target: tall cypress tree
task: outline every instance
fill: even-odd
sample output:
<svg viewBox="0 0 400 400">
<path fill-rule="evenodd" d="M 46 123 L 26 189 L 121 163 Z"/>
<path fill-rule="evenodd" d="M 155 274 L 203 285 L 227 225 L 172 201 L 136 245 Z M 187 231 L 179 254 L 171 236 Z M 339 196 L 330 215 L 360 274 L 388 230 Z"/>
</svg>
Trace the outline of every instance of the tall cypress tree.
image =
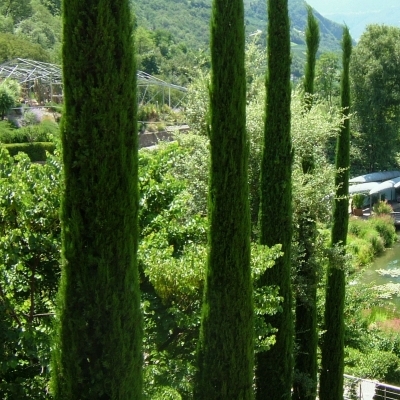
<svg viewBox="0 0 400 400">
<path fill-rule="evenodd" d="M 316 216 L 315 210 L 307 204 L 300 202 L 301 206 L 297 208 L 297 222 L 296 234 L 300 255 L 297 260 L 296 290 L 295 321 L 295 340 L 296 344 L 295 363 L 295 371 L 292 398 L 296 400 L 311 400 L 316 398 L 317 386 L 317 351 L 318 343 L 317 320 L 317 292 L 318 266 L 315 259 L 315 243 L 317 235 Z M 318 22 L 314 16 L 311 7 L 308 7 L 308 22 L 306 30 L 307 56 L 304 84 L 306 109 L 309 110 L 312 106 L 312 96 L 314 92 L 314 85 L 316 56 L 319 46 L 320 36 Z M 313 174 L 315 168 L 311 144 L 309 153 L 303 154 L 302 165 L 304 174 Z"/>
<path fill-rule="evenodd" d="M 321 350 L 322 354 L 319 399 L 324 400 L 335 400 L 343 398 L 344 348 L 344 311 L 345 289 L 345 276 L 342 256 L 344 255 L 348 228 L 348 199 L 350 152 L 350 124 L 349 119 L 350 97 L 349 68 L 352 46 L 349 30 L 346 26 L 343 32 L 342 46 L 343 54 L 343 67 L 341 83 L 341 105 L 346 119 L 337 139 L 336 156 L 336 168 L 335 181 L 336 193 L 334 205 L 333 222 L 331 237 L 331 245 L 335 250 L 328 267 L 326 287 L 326 299 L 324 321 L 324 327 L 326 331 L 324 335 Z"/>
<path fill-rule="evenodd" d="M 211 127 L 210 131 L 211 163 L 209 187 L 209 247 L 198 356 L 198 373 L 194 398 L 207 400 L 216 399 L 253 399 L 252 381 L 253 377 L 253 339 L 254 335 L 252 297 L 252 286 L 250 270 L 250 226 L 247 173 L 248 157 L 248 146 L 245 128 L 245 112 L 244 21 L 244 13 L 243 0 L 214 0 L 211 24 L 211 48 L 212 72 L 210 94 Z"/>
<path fill-rule="evenodd" d="M 316 67 L 316 55 L 319 47 L 320 37 L 319 24 L 313 13 L 311 6 L 308 6 L 307 11 L 307 27 L 305 32 L 307 48 L 306 61 L 304 83 L 304 92 L 310 95 L 314 95 L 315 65 Z"/>
<path fill-rule="evenodd" d="M 266 352 L 257 354 L 256 379 L 257 399 L 291 399 L 293 360 L 292 354 L 293 344 L 293 328 L 291 282 L 290 274 L 291 270 L 292 212 L 292 191 L 291 176 L 293 156 L 290 129 L 291 120 L 290 115 L 291 90 L 290 75 L 290 41 L 288 7 L 288 0 L 268 0 L 268 66 L 266 112 L 266 117 L 260 183 L 260 243 L 269 246 L 281 243 L 284 255 L 276 261 L 275 266 L 266 270 L 261 279 L 261 285 L 279 285 L 279 295 L 283 297 L 282 311 L 272 316 L 266 317 L 266 322 L 278 329 L 276 336 L 276 343 Z"/>
<path fill-rule="evenodd" d="M 141 349 L 142 329 L 137 261 L 138 213 L 138 193 L 136 109 L 136 76 L 133 45 L 131 12 L 128 0 L 63 0 L 63 75 L 65 108 L 61 128 L 64 171 L 64 189 L 61 212 L 62 230 L 62 253 L 63 263 L 58 308 L 58 329 L 53 360 L 52 388 L 55 399 L 141 399 L 141 376 L 142 360 Z"/>
</svg>

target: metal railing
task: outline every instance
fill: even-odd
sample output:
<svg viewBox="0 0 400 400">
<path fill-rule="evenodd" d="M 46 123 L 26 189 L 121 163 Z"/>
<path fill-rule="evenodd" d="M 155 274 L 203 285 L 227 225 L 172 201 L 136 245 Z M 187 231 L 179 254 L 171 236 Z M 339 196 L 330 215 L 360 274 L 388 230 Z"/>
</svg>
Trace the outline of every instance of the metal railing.
<svg viewBox="0 0 400 400">
<path fill-rule="evenodd" d="M 375 381 L 360 378 L 348 375 L 344 375 L 344 400 L 400 400 L 400 387 L 398 387 Z"/>
</svg>

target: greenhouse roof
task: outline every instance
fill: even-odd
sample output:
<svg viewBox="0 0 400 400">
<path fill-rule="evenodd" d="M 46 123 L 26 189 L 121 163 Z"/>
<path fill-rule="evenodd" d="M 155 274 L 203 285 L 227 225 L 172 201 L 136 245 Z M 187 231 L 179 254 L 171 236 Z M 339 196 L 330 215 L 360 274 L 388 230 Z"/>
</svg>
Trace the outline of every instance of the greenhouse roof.
<svg viewBox="0 0 400 400">
<path fill-rule="evenodd" d="M 395 188 L 396 188 L 396 185 L 399 185 L 400 181 L 400 177 L 385 181 L 381 183 L 376 187 L 371 190 L 370 193 L 371 194 L 379 193 L 388 189 Z"/>
<path fill-rule="evenodd" d="M 19 58 L 17 58 L 0 65 L 0 78 L 4 79 L 9 78 L 16 80 L 21 84 L 39 79 L 44 83 L 61 84 L 62 82 L 62 68 L 58 65 L 37 61 Z M 168 83 L 142 71 L 137 71 L 137 82 L 138 86 L 145 86 L 150 85 L 161 86 L 179 91 L 186 92 L 186 88 L 181 86 Z"/>
<path fill-rule="evenodd" d="M 153 76 L 142 71 L 137 71 L 137 80 L 138 86 L 144 86 L 149 85 L 162 86 L 184 92 L 188 91 L 187 90 L 186 88 L 178 85 L 168 83 L 160 79 Z"/>
<path fill-rule="evenodd" d="M 372 190 L 380 185 L 380 183 L 378 182 L 367 182 L 359 184 L 349 186 L 349 194 L 362 193 L 368 193 Z"/>
<path fill-rule="evenodd" d="M 46 83 L 61 83 L 62 76 L 61 69 L 58 65 L 25 59 L 17 58 L 0 65 L 0 78 L 4 79 L 9 78 L 16 80 L 21 84 L 39 79 Z"/>
<path fill-rule="evenodd" d="M 377 172 L 359 176 L 351 179 L 348 181 L 351 183 L 356 183 L 377 182 L 381 182 L 395 178 L 400 177 L 400 171 L 386 171 L 382 172 Z"/>
</svg>

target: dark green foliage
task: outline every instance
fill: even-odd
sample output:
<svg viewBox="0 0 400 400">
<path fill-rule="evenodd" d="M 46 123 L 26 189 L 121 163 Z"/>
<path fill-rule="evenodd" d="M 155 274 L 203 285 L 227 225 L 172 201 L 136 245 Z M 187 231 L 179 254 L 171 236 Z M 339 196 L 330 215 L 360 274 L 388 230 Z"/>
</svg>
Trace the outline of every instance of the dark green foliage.
<svg viewBox="0 0 400 400">
<path fill-rule="evenodd" d="M 21 153 L 14 159 L 0 146 L 0 328 L 0 399 L 5 400 L 25 399 L 44 400 L 49 398 L 46 388 L 48 387 L 51 337 L 55 298 L 60 272 L 59 261 L 61 234 L 59 218 L 60 194 L 60 164 L 56 158 L 51 156 L 47 163 L 43 165 L 33 164 L 26 155 Z"/>
<path fill-rule="evenodd" d="M 135 45 L 137 52 L 138 69 L 147 73 L 154 75 L 162 75 L 168 82 L 186 86 L 192 76 L 191 68 L 195 63 L 195 59 L 193 50 L 188 48 L 184 42 L 178 42 L 176 37 L 169 31 L 159 29 L 155 30 L 148 30 L 141 26 L 135 29 Z M 168 98 L 168 91 L 164 96 Z M 154 96 L 152 92 L 150 98 Z"/>
<path fill-rule="evenodd" d="M 14 137 L 15 139 L 16 128 L 14 124 L 10 123 L 11 122 L 7 120 L 4 120 L 0 121 L 0 143 L 10 143 L 15 142 Z"/>
<path fill-rule="evenodd" d="M 50 56 L 40 45 L 32 43 L 27 40 L 23 38 L 18 37 L 8 33 L 0 33 L 0 62 L 2 63 L 18 57 L 23 58 L 32 59 L 37 61 L 50 62 Z"/>
<path fill-rule="evenodd" d="M 211 12 L 211 0 L 152 0 L 151 2 L 132 0 L 136 10 L 138 26 L 154 31 L 161 27 L 171 33 L 174 39 L 179 43 L 186 43 L 189 49 L 194 50 L 208 48 L 209 34 L 207 27 Z M 304 33 L 307 23 L 307 10 L 303 0 L 290 0 L 288 5 L 291 23 L 291 41 L 296 44 L 292 48 L 295 60 L 302 66 L 293 65 L 293 72 L 299 78 L 303 73 L 305 46 Z M 266 41 L 265 29 L 267 20 L 266 4 L 265 0 L 245 1 L 244 2 L 245 12 L 245 22 L 246 36 L 258 30 L 262 31 L 261 38 L 263 45 Z M 331 21 L 317 13 L 317 17 L 321 24 L 321 45 L 324 51 L 340 51 L 341 25 Z M 154 66 L 157 59 L 157 53 L 153 53 L 154 58 L 148 53 L 150 64 Z"/>
<path fill-rule="evenodd" d="M 4 118 L 6 114 L 10 109 L 10 108 L 14 106 L 16 101 L 15 97 L 11 91 L 7 89 L 4 85 L 0 85 L 0 114 L 1 120 L 4 120 Z"/>
<path fill-rule="evenodd" d="M 211 125 L 210 134 L 211 160 L 209 190 L 209 246 L 198 356 L 198 372 L 194 398 L 207 400 L 216 399 L 253 399 L 252 381 L 253 377 L 253 344 L 254 336 L 252 290 L 250 267 L 250 216 L 249 212 L 247 172 L 248 162 L 248 146 L 245 127 L 246 119 L 246 80 L 244 64 L 244 49 L 245 43 L 243 2 L 239 0 L 214 0 L 211 24 L 211 46 L 212 74 L 210 92 L 210 117 Z"/>
<path fill-rule="evenodd" d="M 295 321 L 295 366 L 292 398 L 297 400 L 315 399 L 317 390 L 317 351 L 318 341 L 317 318 L 317 295 L 318 273 L 319 266 L 316 257 L 316 244 L 318 233 L 316 222 L 316 216 L 312 209 L 306 206 L 296 210 L 297 214 L 296 234 L 300 253 L 296 260 L 297 273 L 295 277 L 296 290 Z"/>
<path fill-rule="evenodd" d="M 383 239 L 385 247 L 391 247 L 397 240 L 397 236 L 395 227 L 393 225 L 393 221 L 391 216 L 387 215 L 381 215 L 370 219 L 369 221 L 374 228 L 380 235 Z"/>
<path fill-rule="evenodd" d="M 17 128 L 7 121 L 3 121 L 0 124 L 0 142 L 5 144 L 16 143 L 50 142 L 57 141 L 59 138 L 59 127 L 57 123 L 50 121 L 43 120 L 40 124 L 23 126 L 23 127 L 17 129 Z"/>
<path fill-rule="evenodd" d="M 325 332 L 321 348 L 322 354 L 319 398 L 323 400 L 336 400 L 343 397 L 344 348 L 344 310 L 345 288 L 345 274 L 343 260 L 333 257 L 328 265 L 326 287 L 326 297 L 324 321 Z M 352 45 L 349 29 L 345 27 L 343 33 L 343 40 L 342 44 L 343 50 L 343 69 L 341 83 L 341 105 L 346 119 L 337 139 L 335 184 L 336 194 L 334 203 L 333 222 L 331 237 L 331 246 L 344 255 L 347 238 L 348 224 L 348 207 L 349 203 L 348 196 L 348 188 L 350 159 L 349 155 L 350 145 L 350 123 L 349 119 L 350 109 L 350 93 L 349 68 Z"/>
<path fill-rule="evenodd" d="M 295 327 L 295 339 L 296 343 L 295 360 L 295 372 L 293 386 L 293 394 L 292 398 L 297 400 L 315 399 L 317 388 L 317 349 L 318 343 L 317 320 L 317 276 L 318 265 L 315 259 L 315 245 L 318 233 L 316 225 L 317 214 L 313 208 L 306 204 L 302 207 L 297 207 L 297 216 L 296 233 L 300 253 L 296 261 L 297 274 L 295 278 L 296 286 Z M 314 87 L 316 56 L 318 49 L 320 36 L 318 23 L 313 14 L 312 8 L 308 6 L 308 24 L 306 29 L 307 59 L 305 70 L 304 86 L 306 110 L 310 110 L 312 106 Z M 310 148 L 309 152 L 302 155 L 302 168 L 304 174 L 313 174 L 315 167 L 314 157 Z"/>
<path fill-rule="evenodd" d="M 31 0 L 18 1 L 12 0 L 0 0 L 0 13 L 6 17 L 10 16 L 15 24 L 19 23 L 24 19 L 28 18 L 32 15 L 33 11 Z"/>
<path fill-rule="evenodd" d="M 142 301 L 144 312 L 145 333 L 144 346 L 145 359 L 144 378 L 144 399 L 165 399 L 169 392 L 172 398 L 191 398 L 193 379 L 195 368 L 195 351 L 199 333 L 201 300 L 204 280 L 204 262 L 206 254 L 207 228 L 207 218 L 191 214 L 188 209 L 187 182 L 175 177 L 173 171 L 175 166 L 188 161 L 190 157 L 187 150 L 175 142 L 151 151 L 142 150 L 139 155 L 141 206 L 140 211 L 141 241 L 139 248 L 140 269 L 142 273 L 141 282 Z"/>
<path fill-rule="evenodd" d="M 321 54 L 316 63 L 315 93 L 320 98 L 326 101 L 331 108 L 336 103 L 336 99 L 339 99 L 340 87 L 340 76 L 339 55 L 331 52 Z"/>
<path fill-rule="evenodd" d="M 346 240 L 348 221 L 348 202 L 349 161 L 350 137 L 350 92 L 349 69 L 352 47 L 352 43 L 349 31 L 345 26 L 343 36 L 343 54 L 342 58 L 343 66 L 341 82 L 341 105 L 345 119 L 337 141 L 336 156 L 336 170 L 335 180 L 336 194 L 333 220 L 332 235 L 332 244 L 346 244 Z"/>
<path fill-rule="evenodd" d="M 204 285 L 207 232 L 206 204 L 209 151 L 208 140 L 205 136 L 178 135 L 178 142 L 158 145 L 157 149 L 149 150 L 142 149 L 139 153 L 140 186 L 141 196 L 140 204 L 141 238 L 139 249 L 140 266 L 143 273 L 141 283 L 145 325 L 145 335 L 144 346 L 145 361 L 144 376 L 145 380 L 144 397 L 153 400 L 171 398 L 191 398 L 195 367 L 195 354 L 200 324 L 202 294 Z M 258 347 L 268 348 L 271 342 L 270 331 L 263 321 L 264 313 L 275 313 L 279 302 L 274 288 L 256 288 L 254 300 L 257 317 L 255 323 L 255 331 Z M 262 246 L 253 246 L 252 251 L 252 274 L 255 287 L 264 269 L 272 266 L 279 253 L 279 249 L 270 250 Z"/>
<path fill-rule="evenodd" d="M 400 28 L 382 25 L 369 25 L 355 48 L 351 64 L 351 72 L 352 88 L 354 95 L 354 109 L 356 116 L 355 128 L 358 132 L 352 139 L 352 144 L 357 150 L 358 157 L 352 160 L 352 168 L 363 173 L 398 168 L 397 154 L 400 149 L 399 131 L 400 127 L 400 40 Z"/>
<path fill-rule="evenodd" d="M 46 6 L 53 15 L 60 15 L 61 13 L 61 0 L 40 0 L 43 5 Z"/>
<path fill-rule="evenodd" d="M 320 39 L 319 25 L 317 19 L 314 17 L 313 12 L 311 7 L 308 7 L 308 22 L 306 30 L 307 57 L 305 69 L 304 85 L 304 89 L 305 93 L 312 95 L 314 94 L 314 81 L 315 77 L 316 57 L 319 45 Z"/>
<path fill-rule="evenodd" d="M 346 356 L 346 370 L 351 375 L 367 379 L 375 379 L 385 383 L 398 384 L 400 381 L 400 358 L 395 354 L 390 351 L 384 351 L 380 349 L 371 349 L 366 353 L 350 348 L 345 348 Z M 387 393 L 387 399 L 396 399 L 391 394 Z M 386 398 L 382 396 L 381 398 Z"/>
<path fill-rule="evenodd" d="M 276 261 L 275 266 L 265 272 L 261 280 L 261 285 L 276 285 L 280 288 L 279 295 L 283 297 L 282 311 L 271 317 L 266 318 L 266 322 L 278 329 L 276 336 L 276 344 L 267 352 L 257 354 L 256 378 L 257 398 L 287 399 L 291 397 L 293 358 L 292 353 L 293 341 L 292 300 L 290 279 L 291 263 L 292 217 L 292 192 L 291 175 L 293 155 L 291 144 L 290 123 L 290 107 L 291 97 L 290 74 L 290 43 L 288 9 L 287 0 L 269 0 L 268 5 L 268 70 L 265 132 L 261 171 L 260 232 L 260 243 L 270 246 L 281 243 L 284 255 Z"/>
<path fill-rule="evenodd" d="M 55 149 L 55 144 L 50 142 L 37 142 L 33 143 L 21 143 L 5 144 L 3 145 L 8 151 L 11 156 L 15 156 L 18 152 L 22 152 L 27 154 L 32 162 L 45 161 L 47 157 L 45 152 L 53 153 Z"/>
<path fill-rule="evenodd" d="M 64 167 L 64 190 L 61 211 L 63 268 L 59 294 L 57 336 L 52 364 L 52 390 L 56 399 L 140 399 L 142 391 L 141 375 L 142 365 L 142 323 L 136 254 L 138 237 L 138 182 L 135 61 L 133 51 L 131 11 L 127 1 L 77 0 L 65 0 L 63 4 L 63 61 L 65 110 L 61 128 Z"/>
</svg>

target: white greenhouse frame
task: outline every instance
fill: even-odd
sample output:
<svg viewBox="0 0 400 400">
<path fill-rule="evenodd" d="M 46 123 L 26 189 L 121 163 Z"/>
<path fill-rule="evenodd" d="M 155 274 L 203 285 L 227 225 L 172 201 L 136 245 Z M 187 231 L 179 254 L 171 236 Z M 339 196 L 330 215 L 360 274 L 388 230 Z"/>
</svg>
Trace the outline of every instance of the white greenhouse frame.
<svg viewBox="0 0 400 400">
<path fill-rule="evenodd" d="M 5 79 L 9 78 L 18 81 L 27 93 L 34 91 L 35 85 L 39 84 L 48 88 L 48 95 L 52 101 L 55 97 L 62 102 L 62 70 L 59 65 L 37 61 L 20 58 L 17 58 L 0 65 L 0 79 Z M 160 79 L 142 71 L 137 71 L 137 85 L 139 89 L 138 97 L 141 104 L 150 102 L 157 96 L 162 94 L 162 101 L 170 106 L 177 107 L 183 100 L 187 91 L 185 87 L 168 83 Z M 180 93 L 178 104 L 174 105 L 171 104 L 171 91 Z M 158 89 L 147 101 L 145 100 L 150 86 L 156 86 Z"/>
</svg>

